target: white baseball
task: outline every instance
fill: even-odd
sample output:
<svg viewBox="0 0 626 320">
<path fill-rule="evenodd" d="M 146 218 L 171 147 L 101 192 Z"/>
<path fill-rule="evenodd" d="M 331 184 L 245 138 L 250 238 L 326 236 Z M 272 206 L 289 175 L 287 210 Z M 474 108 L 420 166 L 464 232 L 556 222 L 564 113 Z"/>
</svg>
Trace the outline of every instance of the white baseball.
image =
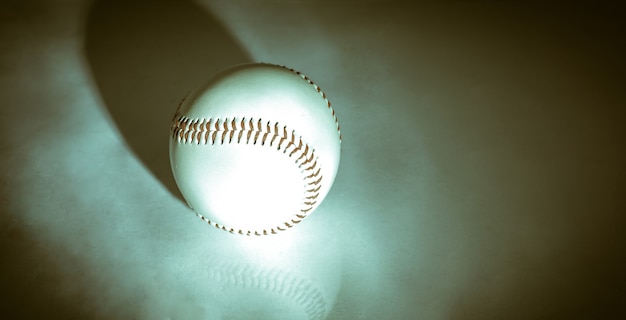
<svg viewBox="0 0 626 320">
<path fill-rule="evenodd" d="M 171 125 L 170 159 L 174 177 L 181 192 L 188 204 L 202 220 L 219 229 L 243 235 L 264 235 L 286 230 L 299 223 L 316 209 L 329 191 L 335 178 L 339 164 L 341 139 L 338 121 L 329 101 L 319 87 L 300 72 L 277 65 L 255 63 L 236 66 L 220 73 L 199 89 L 191 93 L 180 103 Z"/>
</svg>

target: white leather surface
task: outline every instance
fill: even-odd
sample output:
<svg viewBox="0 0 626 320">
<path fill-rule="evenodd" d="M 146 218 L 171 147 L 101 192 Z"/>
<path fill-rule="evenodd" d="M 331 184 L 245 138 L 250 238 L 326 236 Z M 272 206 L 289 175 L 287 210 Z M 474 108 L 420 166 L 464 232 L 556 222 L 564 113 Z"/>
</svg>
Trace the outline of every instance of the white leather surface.
<svg viewBox="0 0 626 320">
<path fill-rule="evenodd" d="M 1 135 L 0 244 L 1 314 L 27 318 L 228 318 L 243 290 L 260 288 L 256 278 L 276 279 L 305 294 L 287 299 L 278 289 L 241 307 L 267 306 L 257 316 L 275 318 L 270 311 L 309 301 L 308 313 L 335 319 L 616 319 L 625 317 L 624 162 L 624 15 L 616 6 L 483 2 L 419 5 L 385 1 L 189 1 L 3 1 L 0 5 L 0 67 Z M 334 185 L 323 204 L 286 238 L 248 242 L 203 225 L 183 203 L 172 179 L 167 155 L 169 122 L 180 99 L 214 72 L 234 64 L 252 61 L 279 63 L 305 72 L 327 93 L 340 120 L 343 137 L 341 165 Z M 285 271 L 280 277 L 262 268 Z"/>
<path fill-rule="evenodd" d="M 339 126 L 333 110 L 325 96 L 311 80 L 285 67 L 269 64 L 242 64 L 220 73 L 186 97 L 177 110 L 174 122 L 176 129 L 170 138 L 170 158 L 173 174 L 182 195 L 191 208 L 216 226 L 241 234 L 254 234 L 275 233 L 290 228 L 312 213 L 323 201 L 335 180 L 340 158 L 340 137 Z"/>
</svg>

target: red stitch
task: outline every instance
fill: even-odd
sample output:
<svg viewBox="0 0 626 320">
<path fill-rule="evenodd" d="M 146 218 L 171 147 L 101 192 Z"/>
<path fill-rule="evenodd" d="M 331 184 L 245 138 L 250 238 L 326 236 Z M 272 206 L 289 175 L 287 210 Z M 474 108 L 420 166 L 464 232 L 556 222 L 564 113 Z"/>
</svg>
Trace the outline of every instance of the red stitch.
<svg viewBox="0 0 626 320">
<path fill-rule="evenodd" d="M 319 186 L 315 187 L 316 188 L 306 190 L 307 194 L 308 193 L 318 192 L 320 190 L 321 186 Z"/>
<path fill-rule="evenodd" d="M 235 132 L 236 131 L 230 131 L 229 138 L 229 143 L 232 143 L 232 139 Z"/>
<path fill-rule="evenodd" d="M 288 141 L 282 153 L 289 151 L 288 156 L 297 158 L 295 162 L 301 168 L 306 165 L 302 172 L 305 186 L 310 188 L 304 190 L 304 200 L 300 212 L 305 214 L 313 209 L 317 201 L 321 187 L 321 170 L 315 157 L 315 150 L 301 140 L 293 130 L 288 133 L 286 125 L 281 130 L 278 122 L 274 123 L 266 122 L 264 127 L 260 118 L 256 120 L 243 118 L 238 122 L 235 118 L 213 119 L 190 119 L 185 117 L 177 116 L 173 121 L 171 129 L 172 137 L 182 143 L 209 144 L 209 140 L 213 146 L 219 139 L 220 144 L 233 143 L 233 137 L 237 134 L 236 143 L 243 143 L 242 138 L 245 133 L 247 143 L 251 142 L 256 144 L 259 140 L 263 146 L 269 138 L 271 147 L 278 138 L 277 150 L 283 149 L 283 142 Z M 245 230 L 230 228 L 212 221 L 196 212 L 199 217 L 210 225 L 228 232 L 243 235 L 261 235 L 274 234 L 292 227 L 303 219 L 306 215 L 296 213 L 291 220 L 273 228 L 261 230 Z"/>
<path fill-rule="evenodd" d="M 312 165 L 307 168 L 303 169 L 306 170 L 312 170 L 316 167 L 317 163 L 317 160 L 315 160 L 315 161 Z M 303 166 L 306 162 L 302 164 Z"/>
<path fill-rule="evenodd" d="M 314 156 L 314 153 L 312 152 L 309 158 L 300 165 L 300 166 L 305 165 L 313 160 Z"/>
<path fill-rule="evenodd" d="M 300 150 L 301 150 L 302 146 L 302 141 L 303 140 L 299 139 L 299 143 L 297 147 L 289 154 L 290 157 L 296 152 Z M 300 159 L 298 157 L 298 159 L 296 161 Z M 302 155 L 301 156 L 302 158 Z"/>
<path fill-rule="evenodd" d="M 305 150 L 302 153 L 300 157 L 295 161 L 298 162 L 303 158 L 306 160 L 307 159 L 306 156 L 308 153 L 309 149 L 308 144 L 305 146 Z M 299 148 L 300 148 L 302 143 L 300 141 L 300 144 Z"/>
<path fill-rule="evenodd" d="M 321 182 L 322 178 L 320 175 L 320 178 L 316 181 L 309 183 L 307 184 L 312 185 L 317 185 Z"/>
<path fill-rule="evenodd" d="M 238 143 L 242 142 L 241 141 L 241 138 L 244 132 L 243 130 L 240 130 L 238 135 L 237 142 Z"/>
<path fill-rule="evenodd" d="M 316 176 L 320 173 L 321 169 L 320 167 L 316 172 L 311 174 L 312 175 L 310 175 L 305 178 L 313 178 L 318 177 Z"/>
</svg>

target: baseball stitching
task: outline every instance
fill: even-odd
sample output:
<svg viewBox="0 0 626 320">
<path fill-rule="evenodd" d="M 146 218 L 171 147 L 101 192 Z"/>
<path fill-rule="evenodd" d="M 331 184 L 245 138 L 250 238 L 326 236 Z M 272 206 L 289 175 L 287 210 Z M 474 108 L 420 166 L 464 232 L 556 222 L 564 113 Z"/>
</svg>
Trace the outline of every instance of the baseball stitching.
<svg viewBox="0 0 626 320">
<path fill-rule="evenodd" d="M 236 229 L 222 225 L 211 220 L 196 212 L 201 219 L 214 227 L 233 233 L 244 235 L 260 235 L 275 234 L 279 231 L 284 231 L 301 222 L 308 214 L 317 202 L 322 179 L 321 170 L 318 166 L 317 158 L 313 149 L 299 137 L 297 139 L 294 131 L 289 131 L 286 126 L 280 126 L 278 122 L 272 123 L 260 119 L 256 120 L 243 118 L 239 120 L 234 118 L 216 119 L 192 119 L 181 115 L 177 112 L 173 121 L 171 129 L 172 138 L 181 144 L 212 145 L 216 143 L 223 144 L 258 144 L 268 147 L 274 147 L 290 158 L 295 159 L 295 163 L 301 171 L 305 185 L 305 194 L 300 213 L 294 215 L 290 220 L 272 228 L 259 231 Z"/>
<path fill-rule="evenodd" d="M 280 231 L 284 231 L 301 222 L 315 206 L 321 187 L 322 176 L 314 150 L 297 135 L 294 130 L 288 130 L 286 126 L 282 126 L 277 122 L 273 122 L 250 118 L 214 118 L 188 118 L 179 113 L 185 99 L 183 99 L 178 107 L 171 124 L 171 137 L 181 144 L 192 144 L 203 145 L 219 143 L 255 144 L 259 143 L 263 146 L 272 147 L 291 158 L 295 158 L 295 163 L 301 171 L 305 185 L 304 199 L 299 213 L 292 216 L 290 220 L 272 228 L 260 230 L 249 230 L 235 229 L 212 221 L 194 210 L 197 216 L 210 225 L 222 230 L 242 235 L 260 235 L 276 234 Z M 335 122 L 340 142 L 341 144 L 341 135 L 339 123 L 335 112 L 325 94 L 316 84 L 305 75 L 298 71 L 284 66 L 279 66 L 299 76 L 312 86 L 321 96 L 325 102 Z"/>
<path fill-rule="evenodd" d="M 301 73 L 301 72 L 285 66 L 279 65 L 279 66 L 292 72 L 299 76 L 309 83 L 309 84 L 313 86 L 316 91 L 321 95 L 325 102 L 328 108 L 332 115 L 336 125 L 339 137 L 339 141 L 341 144 L 342 139 L 339 122 L 334 110 L 331 105 L 331 103 L 327 98 L 326 94 L 321 90 L 321 88 L 305 75 Z"/>
</svg>

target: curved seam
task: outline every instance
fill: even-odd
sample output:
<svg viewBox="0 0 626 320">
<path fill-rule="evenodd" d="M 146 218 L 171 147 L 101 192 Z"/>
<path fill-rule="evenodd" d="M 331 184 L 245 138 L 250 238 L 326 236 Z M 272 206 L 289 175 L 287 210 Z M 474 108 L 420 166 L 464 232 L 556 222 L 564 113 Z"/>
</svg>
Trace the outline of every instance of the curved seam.
<svg viewBox="0 0 626 320">
<path fill-rule="evenodd" d="M 332 108 L 331 103 L 328 99 L 324 91 L 315 83 L 309 78 L 301 72 L 291 68 L 282 65 L 278 65 L 278 66 L 288 70 L 295 74 L 299 76 L 310 84 L 321 96 L 325 102 L 334 120 L 336 125 L 339 137 L 339 141 L 341 144 L 342 138 L 339 122 L 334 109 Z"/>
<path fill-rule="evenodd" d="M 191 118 L 180 115 L 178 110 L 175 115 L 170 128 L 171 138 L 180 144 L 210 145 L 221 144 L 258 144 L 268 147 L 272 147 L 293 159 L 300 170 L 305 184 L 303 201 L 299 213 L 294 214 L 289 220 L 271 228 L 256 230 L 237 229 L 223 225 L 211 220 L 196 211 L 196 215 L 209 224 L 219 229 L 233 233 L 244 235 L 262 235 L 275 234 L 293 227 L 307 217 L 317 203 L 323 177 L 314 150 L 306 143 L 292 130 L 288 130 L 286 126 L 282 126 L 277 122 L 265 121 L 261 119 L 245 118 L 238 119 L 234 118 Z M 184 98 L 180 105 L 184 102 Z"/>
</svg>

